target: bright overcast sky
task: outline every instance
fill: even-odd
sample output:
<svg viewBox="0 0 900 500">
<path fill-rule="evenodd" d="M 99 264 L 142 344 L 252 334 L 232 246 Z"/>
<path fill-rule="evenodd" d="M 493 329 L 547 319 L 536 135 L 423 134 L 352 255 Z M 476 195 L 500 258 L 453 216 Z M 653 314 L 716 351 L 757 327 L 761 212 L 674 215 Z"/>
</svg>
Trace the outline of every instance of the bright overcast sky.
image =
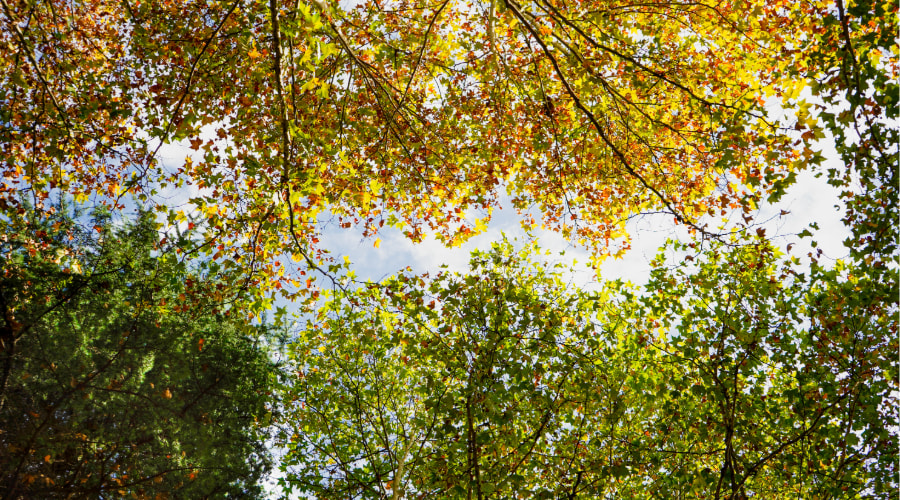
<svg viewBox="0 0 900 500">
<path fill-rule="evenodd" d="M 385 227 L 377 236 L 381 241 L 379 247 L 375 247 L 375 237 L 363 238 L 361 229 L 354 227 L 343 229 L 336 224 L 325 224 L 320 244 L 339 262 L 344 255 L 349 258 L 358 279 L 377 281 L 394 274 L 409 265 L 415 273 L 435 273 L 445 264 L 452 271 L 464 272 L 467 268 L 470 252 L 475 249 L 487 249 L 505 233 L 508 239 L 524 239 L 528 237 L 520 225 L 520 218 L 507 198 L 501 200 L 502 210 L 495 209 L 487 231 L 457 248 L 447 248 L 436 239 L 427 237 L 420 244 L 413 243 L 398 230 Z M 776 205 L 760 207 L 755 220 L 782 249 L 793 242 L 792 255 L 804 255 L 810 251 L 809 239 L 802 240 L 795 236 L 815 222 L 820 226 L 814 237 L 826 259 L 841 259 L 847 254 L 842 242 L 851 234 L 841 222 L 842 212 L 837 189 L 828 185 L 824 177 L 815 177 L 812 172 L 805 171 L 798 174 L 796 182 Z M 631 248 L 621 259 L 608 258 L 601 263 L 600 279 L 624 279 L 638 285 L 645 283 L 650 273 L 650 262 L 668 238 L 678 238 L 685 242 L 689 236 L 683 226 L 677 226 L 670 215 L 647 215 L 633 219 L 627 225 L 632 238 Z M 576 275 L 569 277 L 574 285 L 590 288 L 598 279 L 589 266 L 590 258 L 585 249 L 571 244 L 555 232 L 537 229 L 534 233 L 541 248 L 552 253 L 549 258 L 564 262 L 576 261 Z M 183 164 L 185 157 L 193 155 L 200 161 L 201 153 L 189 148 L 187 142 L 160 147 L 159 156 L 165 168 L 176 169 Z M 198 195 L 196 187 L 185 190 L 164 192 L 162 202 L 171 206 L 182 205 L 189 212 L 188 197 Z M 828 137 L 818 143 L 827 162 L 819 170 L 824 173 L 828 167 L 840 167 L 832 138 Z M 771 99 L 767 105 L 770 120 L 790 128 L 794 121 L 777 102 Z M 215 123 L 205 127 L 204 141 L 214 137 Z M 810 100 L 809 90 L 805 88 L 800 97 Z M 534 213 L 535 220 L 540 221 L 539 214 Z M 782 210 L 789 213 L 781 217 Z"/>
<path fill-rule="evenodd" d="M 322 239 L 323 246 L 331 250 L 335 256 L 348 255 L 360 279 L 378 280 L 408 265 L 416 272 L 433 272 L 446 264 L 451 270 L 464 271 L 467 266 L 470 251 L 477 248 L 487 249 L 492 241 L 498 241 L 504 232 L 508 238 L 526 239 L 528 234 L 518 225 L 520 218 L 512 208 L 495 211 L 487 232 L 473 238 L 461 247 L 448 249 L 432 237 L 416 245 L 395 229 L 380 232 L 381 243 L 379 248 L 374 247 L 372 238 L 363 238 L 359 230 L 333 228 L 326 231 Z M 792 253 L 810 251 L 795 235 L 815 221 L 820 225 L 818 243 L 828 258 L 841 258 L 845 253 L 841 242 L 850 234 L 840 222 L 841 212 L 835 207 L 838 202 L 837 191 L 826 183 L 823 178 L 816 178 L 808 171 L 798 176 L 797 182 L 777 205 L 764 207 L 759 213 L 759 221 L 772 219 L 764 225 L 769 236 L 775 236 L 780 246 L 784 247 L 789 243 L 797 243 Z M 620 259 L 607 258 L 601 265 L 601 277 L 607 279 L 623 278 L 637 284 L 645 282 L 650 273 L 650 262 L 667 238 L 679 237 L 685 240 L 687 232 L 673 223 L 670 215 L 648 215 L 629 222 L 629 231 L 633 236 L 632 248 Z M 586 271 L 584 278 L 586 282 L 591 280 L 586 266 L 589 262 L 589 254 L 584 249 L 570 244 L 557 233 L 545 230 L 535 231 L 540 247 L 551 252 L 554 259 L 578 261 Z M 781 210 L 790 211 L 789 215 L 780 217 Z M 565 251 L 565 257 L 558 256 L 560 251 Z"/>
<path fill-rule="evenodd" d="M 344 255 L 349 258 L 359 279 L 377 281 L 409 266 L 417 273 L 437 272 L 443 264 L 455 271 L 466 271 L 470 252 L 475 248 L 486 249 L 504 233 L 510 239 L 524 240 L 528 236 L 520 225 L 520 218 L 507 199 L 500 210 L 496 210 L 487 230 L 458 248 L 447 248 L 431 237 L 418 244 L 412 242 L 397 229 L 385 228 L 376 236 L 381 240 L 379 248 L 374 247 L 375 237 L 363 238 L 359 228 L 340 229 L 336 224 L 326 224 L 320 244 L 340 261 Z M 783 248 L 794 242 L 793 254 L 804 254 L 810 251 L 806 241 L 802 241 L 795 236 L 815 221 L 820 227 L 815 238 L 828 259 L 842 258 L 846 253 L 841 243 L 850 234 L 840 221 L 842 213 L 836 206 L 839 202 L 837 190 L 827 184 L 823 177 L 817 178 L 808 170 L 799 174 L 796 182 L 775 206 L 762 206 L 757 215 L 757 223 L 765 222 L 766 233 Z M 620 259 L 608 258 L 601 265 L 600 274 L 603 279 L 623 279 L 640 285 L 649 278 L 650 262 L 667 238 L 688 238 L 685 228 L 675 225 L 670 215 L 648 215 L 633 219 L 628 225 L 633 247 Z M 597 280 L 589 267 L 589 254 L 585 249 L 571 244 L 555 232 L 537 229 L 534 233 L 541 248 L 550 252 L 552 259 L 565 262 L 578 261 L 574 268 L 582 271 L 571 277 L 574 284 L 588 287 Z M 182 143 L 161 147 L 160 157 L 167 168 L 178 168 L 187 156 L 197 153 Z M 194 189 L 163 192 L 159 201 L 170 206 L 186 205 L 189 197 L 198 194 Z M 837 161 L 833 146 L 822 140 L 823 153 L 829 163 Z M 779 216 L 783 209 L 789 215 Z"/>
</svg>

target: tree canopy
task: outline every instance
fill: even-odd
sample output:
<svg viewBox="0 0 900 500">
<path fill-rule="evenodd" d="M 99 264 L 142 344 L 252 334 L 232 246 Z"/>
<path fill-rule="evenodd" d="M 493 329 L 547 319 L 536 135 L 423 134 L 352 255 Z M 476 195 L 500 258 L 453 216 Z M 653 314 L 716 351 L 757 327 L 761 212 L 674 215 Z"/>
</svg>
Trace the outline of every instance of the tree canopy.
<svg viewBox="0 0 900 500">
<path fill-rule="evenodd" d="M 4 1 L 5 72 L 3 130 L 7 178 L 4 204 L 14 204 L 16 189 L 30 189 L 38 200 L 58 189 L 114 205 L 128 192 L 157 205 L 161 188 L 189 185 L 200 189 L 191 201 L 211 243 L 205 250 L 224 266 L 250 269 L 257 284 L 290 286 L 317 257 L 320 217 L 328 214 L 371 235 L 385 225 L 401 228 L 414 240 L 433 230 L 451 245 L 481 230 L 505 190 L 519 209 L 538 207 L 545 222 L 602 255 L 627 245 L 624 223 L 634 214 L 661 210 L 697 229 L 707 226 L 702 215 L 752 208 L 762 199 L 775 197 L 814 153 L 806 144 L 793 142 L 766 113 L 765 98 L 793 98 L 825 69 L 811 63 L 809 53 L 821 47 L 819 19 L 835 18 L 828 5 L 744 1 L 717 5 L 678 2 L 609 4 L 605 2 L 363 2 L 347 8 L 319 2 L 144 2 L 30 3 Z M 186 140 L 197 153 L 181 167 L 162 164 L 156 155 L 162 142 Z M 795 127 L 815 137 L 820 125 L 804 116 Z M 868 27 L 850 33 L 871 45 Z M 189 213 L 172 210 L 169 222 L 182 221 Z M 295 255 L 301 266 L 279 260 L 282 255 Z M 838 27 L 828 25 L 821 37 L 835 36 Z M 896 16 L 896 8 L 879 4 L 885 15 Z M 797 72 L 794 59 L 802 59 L 804 72 Z"/>
<path fill-rule="evenodd" d="M 0 313 L 0 422 L 0 483 L 5 498 L 33 496 L 258 496 L 276 445 L 283 493 L 335 498 L 489 498 L 524 497 L 889 498 L 898 492 L 898 142 L 898 5 L 887 1 L 827 1 L 369 0 L 354 2 L 258 0 L 0 0 Z M 620 256 L 630 248 L 629 221 L 658 213 L 688 231 L 662 248 L 647 283 L 598 282 L 595 289 L 580 289 L 531 242 L 501 242 L 473 255 L 468 272 L 402 270 L 378 283 L 357 280 L 351 263 L 334 259 L 321 237 L 328 226 L 356 230 L 378 247 L 377 232 L 399 231 L 415 243 L 430 235 L 450 247 L 486 230 L 495 210 L 505 204 L 515 208 L 524 229 L 551 228 L 598 260 Z M 782 198 L 802 172 L 813 172 L 838 189 L 840 218 L 849 235 L 842 258 L 823 256 L 817 223 L 797 234 L 774 234 L 759 214 Z M 278 348 L 282 325 L 263 320 L 272 308 L 279 322 L 295 316 L 288 349 Z M 184 159 L 170 157 L 177 145 L 192 150 Z"/>
<path fill-rule="evenodd" d="M 576 481 L 577 468 L 565 465 L 583 438 L 606 431 L 592 417 L 628 406 L 599 381 L 616 382 L 609 342 L 616 335 L 591 322 L 602 311 L 596 297 L 570 290 L 547 268 L 531 264 L 507 244 L 472 256 L 472 272 L 464 276 L 442 273 L 431 279 L 406 274 L 338 298 L 320 310 L 320 318 L 310 323 L 295 345 L 297 380 L 286 403 L 287 422 L 303 422 L 303 427 L 285 431 L 287 486 L 323 497 L 425 497 L 434 498 L 532 495 L 540 492 L 559 493 Z"/>
<path fill-rule="evenodd" d="M 897 421 L 895 312 L 882 309 L 887 298 L 853 265 L 806 274 L 763 239 L 732 247 L 717 245 L 671 268 L 660 265 L 642 291 L 613 282 L 596 292 L 568 290 L 558 271 L 533 263 L 527 250 L 516 252 L 508 242 L 472 256 L 472 270 L 462 276 L 442 272 L 433 278 L 405 274 L 335 298 L 294 342 L 295 380 L 285 401 L 287 426 L 280 437 L 289 452 L 283 463 L 286 487 L 324 498 L 660 498 L 818 498 L 887 497 L 897 489 L 897 434 L 889 428 Z"/>
<path fill-rule="evenodd" d="M 170 254 L 158 253 L 156 225 L 148 213 L 115 229 L 107 216 L 98 215 L 86 232 L 64 211 L 50 219 L 16 219 L 4 225 L 6 238 L 0 247 L 4 273 L 0 280 L 0 305 L 2 309 L 2 378 L 0 382 L 0 488 L 3 498 L 105 498 L 110 496 L 167 497 L 172 492 L 195 498 L 260 495 L 259 481 L 271 466 L 271 455 L 262 444 L 266 414 L 270 414 L 276 370 L 267 353 L 265 328 L 247 325 L 237 315 L 213 311 L 207 299 L 187 299 L 184 294 L 204 294 L 217 286 L 214 279 L 186 271 Z"/>
</svg>

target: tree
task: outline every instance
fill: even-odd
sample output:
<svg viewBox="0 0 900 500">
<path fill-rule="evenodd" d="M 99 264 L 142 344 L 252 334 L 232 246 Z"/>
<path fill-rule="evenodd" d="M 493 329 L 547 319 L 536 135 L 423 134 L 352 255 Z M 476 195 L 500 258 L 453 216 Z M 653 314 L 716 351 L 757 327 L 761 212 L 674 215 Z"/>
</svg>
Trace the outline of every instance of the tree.
<svg viewBox="0 0 900 500">
<path fill-rule="evenodd" d="M 590 437 L 613 435 L 630 397 L 617 391 L 624 379 L 618 352 L 609 349 L 616 339 L 615 323 L 599 320 L 605 313 L 603 298 L 569 290 L 552 267 L 530 262 L 534 247 L 517 251 L 506 241 L 484 253 L 473 252 L 470 273 L 463 275 L 441 273 L 432 279 L 406 274 L 335 297 L 297 339 L 292 356 L 297 379 L 287 386 L 285 430 L 281 437 L 288 452 L 283 463 L 285 489 L 330 498 L 485 498 L 525 496 L 571 496 L 588 491 L 600 492 L 614 467 L 587 467 L 582 458 Z"/>
<path fill-rule="evenodd" d="M 787 497 L 846 498 L 869 495 L 888 498 L 897 488 L 897 433 L 890 425 L 897 417 L 896 308 L 883 308 L 877 289 L 855 265 L 838 262 L 832 270 L 816 266 L 807 274 L 796 257 L 787 259 L 761 237 L 758 242 L 730 248 L 715 244 L 670 269 L 660 265 L 647 287 L 637 315 L 645 320 L 635 326 L 635 334 L 645 334 L 647 348 L 658 353 L 645 359 L 648 370 L 662 375 L 648 388 L 646 376 L 637 376 L 626 385 L 632 390 L 652 393 L 654 409 L 646 418 L 647 436 L 628 441 L 640 473 L 630 476 L 631 491 L 649 491 L 651 495 L 682 498 L 701 494 L 712 498 Z"/>
<path fill-rule="evenodd" d="M 820 7 L 814 12 L 805 11 L 800 15 L 813 14 L 819 19 L 817 34 L 791 54 L 795 64 L 791 65 L 798 77 L 808 80 L 815 100 L 796 102 L 799 120 L 815 123 L 831 134 L 841 161 L 840 167 L 828 169 L 827 174 L 830 184 L 842 189 L 841 195 L 847 208 L 843 221 L 853 232 L 853 240 L 846 243 L 855 261 L 866 261 L 868 270 L 889 279 L 891 262 L 896 263 L 898 238 L 896 221 L 898 204 L 897 185 L 899 131 L 895 123 L 898 115 L 898 87 L 897 80 L 900 64 L 896 56 L 897 44 L 892 32 L 897 27 L 898 7 L 888 2 L 865 2 L 844 4 L 843 0 L 837 0 L 834 6 Z"/>
<path fill-rule="evenodd" d="M 888 497 L 897 491 L 897 362 L 896 307 L 884 307 L 877 288 L 852 264 L 806 268 L 759 237 L 755 240 L 674 247 L 692 254 L 671 269 L 658 262 L 652 279 L 640 292 L 612 282 L 595 294 L 568 290 L 554 270 L 530 263 L 528 252 L 515 253 L 507 243 L 473 255 L 471 272 L 462 276 L 442 273 L 433 278 L 404 275 L 336 297 L 298 338 L 293 353 L 296 380 L 288 385 L 282 445 L 289 450 L 283 462 L 285 489 L 328 498 L 471 498 L 538 497 L 717 498 L 808 498 Z"/>
<path fill-rule="evenodd" d="M 0 487 L 3 498 L 92 498 L 116 496 L 213 498 L 258 496 L 271 459 L 263 443 L 272 400 L 270 394 L 277 371 L 266 350 L 274 339 L 272 327 L 244 324 L 243 317 L 208 299 L 219 285 L 215 277 L 190 271 L 169 252 L 162 251 L 153 217 L 144 211 L 135 221 L 115 224 L 101 210 L 86 229 L 63 208 L 47 219 L 16 218 L 3 220 L 2 267 L 0 302 L 2 309 L 2 379 L 0 387 Z"/>
<path fill-rule="evenodd" d="M 3 50 L 5 116 L 0 120 L 9 184 L 4 188 L 30 190 L 38 202 L 55 189 L 117 205 L 127 193 L 169 209 L 155 194 L 167 187 L 191 185 L 202 189 L 191 201 L 210 245 L 202 248 L 225 268 L 249 274 L 248 289 L 296 294 L 306 280 L 300 275 L 319 265 L 318 226 L 328 214 L 371 235 L 384 225 L 401 228 L 414 240 L 433 230 L 451 245 L 481 230 L 504 189 L 509 191 L 518 209 L 540 208 L 547 223 L 603 255 L 627 245 L 624 224 L 633 214 L 661 210 L 698 230 L 705 230 L 704 214 L 751 207 L 789 182 L 803 152 L 766 119 L 761 95 L 799 88 L 797 79 L 783 68 L 782 47 L 797 23 L 769 2 L 744 1 L 716 6 L 683 2 L 641 3 L 518 1 L 365 2 L 351 9 L 320 2 L 150 2 L 32 3 L 3 0 Z M 185 140 L 199 153 L 181 168 L 160 164 L 152 146 Z M 180 223 L 190 214 L 173 207 L 169 222 Z M 483 220 L 464 218 L 470 208 Z"/>
</svg>

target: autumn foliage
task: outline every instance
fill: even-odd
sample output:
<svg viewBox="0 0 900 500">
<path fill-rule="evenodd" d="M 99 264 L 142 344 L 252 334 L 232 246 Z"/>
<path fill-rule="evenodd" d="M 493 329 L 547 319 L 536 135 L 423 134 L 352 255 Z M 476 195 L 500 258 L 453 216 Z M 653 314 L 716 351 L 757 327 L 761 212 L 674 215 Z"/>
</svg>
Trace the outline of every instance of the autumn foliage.
<svg viewBox="0 0 900 500">
<path fill-rule="evenodd" d="M 5 30 L 4 155 L 24 160 L 6 163 L 5 205 L 16 206 L 16 189 L 32 189 L 39 201 L 60 191 L 116 206 L 129 193 L 149 204 L 164 204 L 159 191 L 172 186 L 194 186 L 193 211 L 202 217 L 216 260 L 250 270 L 259 284 L 288 283 L 297 273 L 273 261 L 278 254 L 315 256 L 319 217 L 327 213 L 372 235 L 385 225 L 400 228 L 415 240 L 434 230 L 450 245 L 480 231 L 505 192 L 522 211 L 536 206 L 545 222 L 602 255 L 628 246 L 623 224 L 636 213 L 662 210 L 699 231 L 708 225 L 703 215 L 751 209 L 783 183 L 814 154 L 803 143 L 794 143 L 767 115 L 766 98 L 794 97 L 806 83 L 791 64 L 809 20 L 829 9 L 789 3 L 657 4 L 448 2 L 363 3 L 346 10 L 336 6 L 253 2 L 93 2 L 71 5 L 3 3 L 9 28 Z M 155 154 L 163 143 L 181 140 L 198 152 L 182 166 L 164 165 Z M 797 127 L 814 135 L 817 124 L 800 120 Z M 187 215 L 173 212 L 172 224 Z"/>
<path fill-rule="evenodd" d="M 3 400 L 11 397 L 7 379 L 31 361 L 18 346 L 37 341 L 20 318 L 36 298 L 20 299 L 24 290 L 57 289 L 61 315 L 99 308 L 52 284 L 67 280 L 99 287 L 108 264 L 87 265 L 104 243 L 71 235 L 93 234 L 88 217 L 67 216 L 69 205 L 97 209 L 125 225 L 137 211 L 158 233 L 145 257 L 180 263 L 169 272 L 185 289 L 153 298 L 178 315 L 201 303 L 210 314 L 259 322 L 279 302 L 278 322 L 291 311 L 318 318 L 296 333 L 289 372 L 299 378 L 269 399 L 285 450 L 284 484 L 326 496 L 413 497 L 534 495 L 703 496 L 714 498 L 880 495 L 896 492 L 896 428 L 884 424 L 896 415 L 897 288 L 898 7 L 892 2 L 744 0 L 718 2 L 569 0 L 366 0 L 361 2 L 221 0 L 0 1 L 0 242 L 7 299 L 2 305 Z M 397 230 L 415 242 L 432 235 L 450 247 L 486 230 L 495 209 L 511 204 L 525 228 L 548 227 L 599 259 L 621 256 L 630 247 L 629 220 L 657 213 L 687 229 L 690 241 L 670 244 L 665 251 L 692 258 L 671 269 L 659 264 L 647 288 L 605 284 L 602 312 L 585 304 L 585 292 L 558 287 L 556 271 L 525 271 L 533 258 L 506 246 L 478 256 L 498 263 L 474 262 L 469 276 L 427 278 L 407 273 L 380 283 L 360 283 L 320 240 L 327 226 L 356 230 L 366 238 Z M 841 192 L 842 222 L 850 232 L 845 259 L 830 262 L 815 250 L 799 257 L 766 236 L 757 210 L 779 200 L 804 170 L 823 176 Z M 397 393 L 371 407 L 369 387 L 396 370 Z M 49 470 L 28 447 L 5 445 L 25 463 Z M 204 337 L 190 342 L 200 353 L 216 347 Z M 64 330 L 56 319 L 44 325 L 51 338 Z M 816 244 L 812 228 L 790 238 Z M 258 423 L 231 423 L 243 437 Z M 653 367 L 652 380 L 638 378 L 637 366 Z M 503 318 L 520 309 L 531 310 L 516 323 Z M 489 311 L 477 318 L 459 312 L 470 307 Z M 335 403 L 315 415 L 313 401 Z M 537 309 L 560 317 L 541 323 Z M 436 390 L 457 399 L 432 400 Z M 822 145 L 834 143 L 828 162 Z"/>
</svg>

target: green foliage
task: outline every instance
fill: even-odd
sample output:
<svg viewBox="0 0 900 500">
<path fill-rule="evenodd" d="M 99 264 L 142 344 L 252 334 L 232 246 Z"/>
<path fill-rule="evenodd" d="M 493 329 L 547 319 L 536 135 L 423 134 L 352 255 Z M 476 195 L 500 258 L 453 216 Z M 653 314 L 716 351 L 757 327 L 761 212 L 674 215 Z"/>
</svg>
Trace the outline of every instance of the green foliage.
<svg viewBox="0 0 900 500">
<path fill-rule="evenodd" d="M 486 253 L 473 253 L 471 273 L 464 275 L 441 272 L 432 279 L 405 274 L 334 298 L 300 336 L 292 353 L 298 378 L 288 389 L 288 421 L 297 424 L 282 437 L 289 451 L 284 463 L 286 489 L 312 493 L 321 498 L 379 497 L 477 498 L 540 494 L 551 497 L 583 486 L 585 472 L 570 466 L 586 444 L 624 405 L 615 393 L 623 374 L 611 369 L 615 334 L 603 328 L 603 300 L 569 289 L 552 269 L 528 261 L 529 249 L 517 252 L 505 241 Z"/>
<path fill-rule="evenodd" d="M 259 481 L 271 465 L 258 421 L 266 416 L 275 372 L 264 345 L 272 329 L 243 324 L 242 315 L 212 312 L 209 304 L 191 298 L 216 287 L 216 278 L 191 273 L 169 253 L 157 249 L 158 235 L 152 216 L 143 212 L 136 221 L 113 225 L 108 215 L 97 214 L 85 230 L 63 210 L 55 217 L 44 220 L 13 219 L 4 221 L 0 302 L 2 309 L 2 386 L 0 390 L 0 483 L 4 498 L 28 498 L 136 496 L 149 499 L 158 494 L 183 498 L 259 496 Z"/>
<path fill-rule="evenodd" d="M 291 354 L 297 379 L 286 388 L 287 426 L 279 438 L 288 452 L 283 463 L 285 489 L 327 498 L 472 498 L 611 496 L 618 498 L 821 498 L 886 497 L 896 490 L 897 416 L 896 307 L 885 309 L 854 267 L 839 263 L 832 271 L 816 268 L 808 275 L 763 239 L 697 248 L 679 244 L 670 249 L 696 253 L 670 269 L 659 265 L 641 294 L 613 282 L 594 294 L 569 290 L 556 270 L 532 262 L 528 251 L 515 252 L 507 242 L 474 256 L 468 275 L 441 273 L 432 278 L 404 274 L 336 296 L 298 337 Z"/>
<path fill-rule="evenodd" d="M 636 478 L 640 487 L 666 498 L 701 494 L 717 498 L 852 498 L 869 494 L 887 498 L 898 486 L 893 458 L 897 456 L 897 434 L 891 423 L 897 420 L 896 359 L 897 346 L 895 308 L 885 309 L 868 291 L 856 268 L 838 263 L 834 270 L 816 269 L 807 277 L 768 243 L 762 240 L 730 248 L 717 244 L 673 268 L 657 268 L 640 305 L 644 316 L 664 333 L 647 345 L 661 354 L 647 368 L 664 374 L 665 383 L 656 386 L 656 411 L 647 426 L 666 431 L 652 434 L 639 447 L 651 470 L 665 469 L 666 475 Z M 710 478 L 698 480 L 698 472 L 705 470 Z"/>
</svg>

